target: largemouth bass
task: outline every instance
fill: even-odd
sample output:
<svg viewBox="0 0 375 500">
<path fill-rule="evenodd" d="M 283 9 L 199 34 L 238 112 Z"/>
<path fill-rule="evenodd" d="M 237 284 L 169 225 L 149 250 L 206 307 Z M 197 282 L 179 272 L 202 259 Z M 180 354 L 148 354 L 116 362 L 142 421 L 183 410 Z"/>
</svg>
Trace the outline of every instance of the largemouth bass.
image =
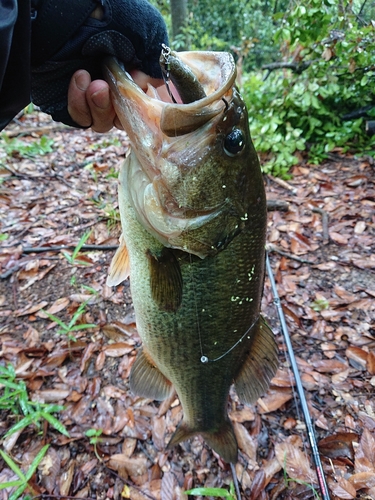
<svg viewBox="0 0 375 500">
<path fill-rule="evenodd" d="M 108 60 L 106 70 L 116 111 L 130 139 L 131 150 L 122 167 L 119 177 L 119 203 L 123 235 L 111 266 L 108 285 L 116 285 L 129 275 L 137 325 L 143 344 L 131 371 L 130 387 L 135 394 L 161 401 L 175 388 L 183 409 L 183 419 L 169 442 L 169 447 L 199 433 L 226 462 L 237 462 L 237 443 L 227 411 L 229 388 L 234 383 L 239 399 L 245 403 L 253 403 L 266 389 L 277 368 L 277 350 L 273 334 L 260 314 L 265 264 L 266 198 L 259 162 L 250 137 L 246 107 L 235 87 L 235 65 L 231 54 L 207 52 L 184 52 L 177 55 L 165 52 L 161 61 L 163 68 L 178 89 L 182 103 L 166 103 L 159 99 L 157 90 L 151 87 L 144 93 L 114 59 Z"/>
</svg>

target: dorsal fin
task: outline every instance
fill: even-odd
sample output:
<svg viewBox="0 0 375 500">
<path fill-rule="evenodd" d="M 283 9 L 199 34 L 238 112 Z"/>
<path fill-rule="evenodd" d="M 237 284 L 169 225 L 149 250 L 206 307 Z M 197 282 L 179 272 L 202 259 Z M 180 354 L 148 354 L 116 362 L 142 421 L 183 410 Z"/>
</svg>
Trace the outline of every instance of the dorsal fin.
<svg viewBox="0 0 375 500">
<path fill-rule="evenodd" d="M 128 251 L 122 234 L 120 237 L 120 245 L 115 254 L 111 262 L 109 270 L 109 274 L 106 281 L 107 286 L 116 286 L 129 277 L 130 271 L 130 265 Z"/>
<path fill-rule="evenodd" d="M 250 332 L 252 343 L 246 359 L 243 364 L 241 370 L 235 380 L 235 386 L 237 394 L 241 402 L 251 404 L 268 389 L 269 383 L 276 372 L 278 364 L 277 345 L 272 331 L 262 316 L 260 316 L 257 322 Z"/>
</svg>

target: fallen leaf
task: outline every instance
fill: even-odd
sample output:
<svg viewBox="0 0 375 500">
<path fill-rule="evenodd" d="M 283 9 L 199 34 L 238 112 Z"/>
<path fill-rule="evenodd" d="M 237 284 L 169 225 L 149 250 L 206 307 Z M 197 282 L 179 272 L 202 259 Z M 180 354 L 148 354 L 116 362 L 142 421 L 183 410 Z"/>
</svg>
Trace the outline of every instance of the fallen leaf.
<svg viewBox="0 0 375 500">
<path fill-rule="evenodd" d="M 353 443 L 358 443 L 359 439 L 358 433 L 336 433 L 329 436 L 319 441 L 318 445 L 320 453 L 327 457 L 332 459 L 345 457 L 354 460 L 354 452 Z"/>
<path fill-rule="evenodd" d="M 339 498 L 345 500 L 350 500 L 356 498 L 356 491 L 353 485 L 347 480 L 341 477 L 336 483 L 332 481 L 328 481 L 328 483 L 332 493 Z"/>
<path fill-rule="evenodd" d="M 259 413 L 263 414 L 272 412 L 278 409 L 284 405 L 288 401 L 293 397 L 292 393 L 290 389 L 276 388 L 270 388 L 266 395 L 258 400 Z"/>
<path fill-rule="evenodd" d="M 41 311 L 37 312 L 36 316 L 37 316 L 44 319 L 48 319 L 48 314 L 47 316 L 46 312 L 53 315 L 63 310 L 68 306 L 70 302 L 68 298 L 67 297 L 63 297 L 56 300 L 45 312 Z"/>
<path fill-rule="evenodd" d="M 108 466 L 112 469 L 117 471 L 119 467 L 124 467 L 130 476 L 134 477 L 141 476 L 147 472 L 148 466 L 148 462 L 146 457 L 142 456 L 129 458 L 124 454 L 116 454 L 111 456 L 108 462 Z"/>
<path fill-rule="evenodd" d="M 351 475 L 348 479 L 348 480 L 354 487 L 357 490 L 368 488 L 372 488 L 375 487 L 375 470 L 372 472 L 362 472 Z"/>
<path fill-rule="evenodd" d="M 303 481 L 316 484 L 317 480 L 315 471 L 311 468 L 307 454 L 294 445 L 290 441 L 286 440 L 284 442 L 275 444 L 275 454 L 278 461 L 282 468 L 284 468 L 287 474 L 291 479 Z"/>
</svg>

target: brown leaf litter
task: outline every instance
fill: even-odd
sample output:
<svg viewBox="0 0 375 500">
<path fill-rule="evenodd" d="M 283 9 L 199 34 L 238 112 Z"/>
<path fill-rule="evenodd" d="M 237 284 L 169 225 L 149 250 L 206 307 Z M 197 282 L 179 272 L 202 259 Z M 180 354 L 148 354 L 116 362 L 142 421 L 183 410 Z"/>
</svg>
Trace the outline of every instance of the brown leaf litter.
<svg viewBox="0 0 375 500">
<path fill-rule="evenodd" d="M 112 252 L 95 250 L 85 253 L 85 264 L 70 264 L 63 254 L 47 248 L 74 245 L 87 230 L 92 231 L 87 244 L 113 245 L 119 237 L 115 172 L 128 147 L 126 135 L 118 130 L 105 134 L 55 127 L 43 113 L 33 113 L 7 129 L 13 136 L 26 132 L 23 141 L 32 143 L 48 130 L 53 142 L 53 152 L 32 159 L 21 154 L 7 155 L 0 148 L 2 183 L 0 189 L 1 233 L 5 235 L 0 254 L 0 363 L 14 365 L 18 379 L 25 381 L 31 401 L 65 406 L 56 416 L 69 432 L 69 439 L 46 422 L 38 429 L 32 425 L 2 441 L 2 447 L 25 472 L 44 444 L 51 445 L 30 482 L 30 494 L 118 499 L 122 498 L 170 500 L 188 498 L 183 492 L 191 487 L 228 487 L 231 480 L 230 468 L 198 436 L 168 451 L 164 447 L 183 415 L 175 394 L 161 404 L 131 395 L 127 378 L 141 342 L 137 334 L 128 281 L 113 290 L 104 284 Z M 290 210 L 269 212 L 268 233 L 272 263 L 316 433 L 332 499 L 375 498 L 375 404 L 372 396 L 375 384 L 375 266 L 374 247 L 375 211 L 374 166 L 371 159 L 359 159 L 337 152 L 320 167 L 301 163 L 293 168 L 293 178 L 286 183 L 266 176 L 268 198 L 286 201 Z M 276 334 L 280 349 L 280 367 L 268 392 L 252 408 L 241 405 L 233 391 L 228 402 L 240 449 L 236 471 L 244 500 L 313 499 L 317 481 L 305 429 L 267 278 L 262 309 Z M 68 336 L 57 332 L 59 327 L 45 312 L 68 324 L 77 312 L 81 312 L 74 325 L 95 324 L 94 328 L 77 329 Z M 2 410 L 0 428 L 2 437 L 17 419 L 10 411 Z M 8 466 L 0 460 L 0 483 L 18 479 Z M 85 433 L 92 428 L 103 431 L 94 444 Z M 23 254 L 23 248 L 47 247 L 45 252 Z M 12 489 L 0 490 L 0 499 L 7 499 Z"/>
</svg>

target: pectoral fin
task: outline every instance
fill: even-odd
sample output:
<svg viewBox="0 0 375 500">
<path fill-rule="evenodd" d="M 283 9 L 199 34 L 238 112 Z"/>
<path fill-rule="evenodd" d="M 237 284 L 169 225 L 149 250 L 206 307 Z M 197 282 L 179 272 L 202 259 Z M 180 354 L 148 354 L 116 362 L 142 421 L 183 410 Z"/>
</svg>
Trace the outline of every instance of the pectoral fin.
<svg viewBox="0 0 375 500">
<path fill-rule="evenodd" d="M 181 304 L 182 296 L 182 278 L 180 265 L 172 250 L 164 248 L 160 256 L 156 256 L 148 252 L 150 268 L 151 292 L 153 298 L 161 310 L 168 312 L 175 312 Z"/>
<path fill-rule="evenodd" d="M 272 331 L 263 318 L 261 316 L 258 321 L 250 332 L 252 342 L 246 358 L 238 375 L 235 380 L 235 386 L 238 397 L 242 402 L 250 404 L 257 400 L 257 398 L 267 390 L 271 379 L 275 375 L 278 364 L 277 347 L 274 336 Z"/>
<path fill-rule="evenodd" d="M 190 428 L 186 422 L 182 421 L 176 430 L 169 442 L 167 448 L 169 448 L 185 440 L 190 438 L 194 435 L 200 433 L 207 442 L 210 447 L 214 450 L 228 463 L 236 463 L 237 461 L 238 447 L 232 424 L 229 420 L 225 420 L 219 428 L 211 432 L 200 432 L 199 429 L 195 430 Z"/>
<path fill-rule="evenodd" d="M 130 266 L 129 257 L 125 242 L 121 234 L 120 241 L 120 245 L 115 254 L 112 260 L 110 265 L 109 274 L 106 281 L 107 286 L 116 286 L 129 277 L 130 271 Z"/>
<path fill-rule="evenodd" d="M 138 354 L 135 362 L 132 367 L 130 375 L 130 388 L 133 393 L 144 397 L 156 400 L 163 400 L 168 397 L 172 389 L 172 384 L 159 370 L 153 362 L 147 351 L 141 350 Z"/>
</svg>

